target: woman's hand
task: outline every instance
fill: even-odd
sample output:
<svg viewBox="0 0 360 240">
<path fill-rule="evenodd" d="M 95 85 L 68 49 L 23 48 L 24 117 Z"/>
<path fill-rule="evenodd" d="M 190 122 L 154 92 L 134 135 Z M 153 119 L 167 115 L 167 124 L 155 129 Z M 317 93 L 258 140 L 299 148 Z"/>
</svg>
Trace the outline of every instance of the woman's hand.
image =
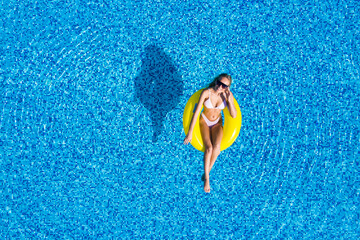
<svg viewBox="0 0 360 240">
<path fill-rule="evenodd" d="M 191 142 L 192 138 L 192 134 L 190 134 L 188 133 L 184 140 L 184 142 L 183 142 L 185 145 Z"/>
<path fill-rule="evenodd" d="M 233 100 L 233 96 L 232 92 L 228 89 L 226 89 L 225 92 L 225 94 L 227 101 L 232 101 Z"/>
</svg>

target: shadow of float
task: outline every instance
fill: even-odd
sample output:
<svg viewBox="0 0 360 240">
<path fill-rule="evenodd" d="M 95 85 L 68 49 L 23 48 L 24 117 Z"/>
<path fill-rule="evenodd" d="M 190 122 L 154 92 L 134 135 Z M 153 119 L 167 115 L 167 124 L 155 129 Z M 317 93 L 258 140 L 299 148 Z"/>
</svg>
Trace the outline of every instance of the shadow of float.
<svg viewBox="0 0 360 240">
<path fill-rule="evenodd" d="M 152 123 L 153 136 L 151 141 L 156 142 L 164 127 L 163 123 L 165 116 L 177 106 L 183 93 L 183 82 L 181 76 L 178 72 L 175 65 L 170 57 L 161 49 L 155 45 L 150 45 L 146 47 L 142 57 L 142 64 L 140 72 L 134 82 L 135 86 L 136 96 L 138 98 L 145 108 L 149 110 Z"/>
</svg>

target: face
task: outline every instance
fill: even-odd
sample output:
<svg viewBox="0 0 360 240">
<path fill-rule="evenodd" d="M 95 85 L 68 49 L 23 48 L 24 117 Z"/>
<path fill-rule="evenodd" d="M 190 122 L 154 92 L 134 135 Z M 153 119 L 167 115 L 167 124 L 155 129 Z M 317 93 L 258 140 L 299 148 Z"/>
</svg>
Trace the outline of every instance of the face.
<svg viewBox="0 0 360 240">
<path fill-rule="evenodd" d="M 229 89 L 230 84 L 230 80 L 225 77 L 224 77 L 218 81 L 216 87 L 217 85 L 217 91 L 222 92 L 223 92 L 228 89 Z"/>
</svg>

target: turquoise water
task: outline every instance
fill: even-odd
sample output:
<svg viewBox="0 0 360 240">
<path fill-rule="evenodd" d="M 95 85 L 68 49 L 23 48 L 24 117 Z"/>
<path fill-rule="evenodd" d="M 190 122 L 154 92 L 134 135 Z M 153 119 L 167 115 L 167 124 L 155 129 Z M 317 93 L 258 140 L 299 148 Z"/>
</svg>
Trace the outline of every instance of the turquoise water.
<svg viewBox="0 0 360 240">
<path fill-rule="evenodd" d="M 359 222 L 359 154 L 360 146 L 359 103 L 360 99 L 359 60 L 360 43 L 359 20 L 360 3 L 355 1 L 220 1 L 10 1 L 1 3 L 0 46 L 0 233 L 1 239 L 327 239 L 359 239 Z M 201 178 L 203 169 L 202 154 L 190 146 L 183 146 L 182 113 L 188 98 L 222 71 L 231 74 L 234 82 L 231 89 L 241 108 L 243 123 L 239 137 L 231 147 L 221 153 L 211 173 L 211 194 L 204 194 Z"/>
</svg>

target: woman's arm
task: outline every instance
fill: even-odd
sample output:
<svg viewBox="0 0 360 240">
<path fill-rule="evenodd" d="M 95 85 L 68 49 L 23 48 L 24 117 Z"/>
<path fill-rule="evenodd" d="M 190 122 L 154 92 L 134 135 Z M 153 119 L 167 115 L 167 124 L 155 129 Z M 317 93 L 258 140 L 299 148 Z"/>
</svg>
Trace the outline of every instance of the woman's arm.
<svg viewBox="0 0 360 240">
<path fill-rule="evenodd" d="M 184 140 L 184 144 L 187 144 L 191 142 L 193 132 L 194 126 L 195 128 L 196 121 L 199 115 L 203 105 L 204 101 L 206 97 L 204 97 L 209 95 L 205 93 L 209 90 L 203 90 L 203 91 L 200 96 L 199 101 L 197 105 L 191 121 L 189 128 L 189 130 Z"/>
<path fill-rule="evenodd" d="M 227 99 L 227 103 L 230 114 L 233 117 L 231 118 L 236 118 L 237 114 L 237 111 L 234 104 L 234 98 L 232 92 L 230 90 L 226 90 L 225 94 L 226 94 Z"/>
</svg>

